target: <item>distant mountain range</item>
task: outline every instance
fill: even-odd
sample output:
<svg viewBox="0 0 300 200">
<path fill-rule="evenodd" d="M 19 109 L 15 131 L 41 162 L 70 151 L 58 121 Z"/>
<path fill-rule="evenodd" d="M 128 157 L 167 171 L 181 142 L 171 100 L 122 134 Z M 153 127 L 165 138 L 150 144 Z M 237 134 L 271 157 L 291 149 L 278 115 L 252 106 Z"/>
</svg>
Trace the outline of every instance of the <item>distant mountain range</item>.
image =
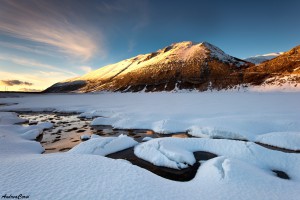
<svg viewBox="0 0 300 200">
<path fill-rule="evenodd" d="M 137 92 L 142 91 L 146 92 L 163 91 L 176 91 L 185 89 L 202 91 L 211 90 L 224 90 L 238 88 L 245 88 L 253 86 L 257 86 L 274 85 L 279 87 L 284 84 L 288 84 L 292 87 L 300 87 L 300 55 L 300 45 L 284 53 L 263 55 L 250 58 L 244 60 L 233 57 L 225 53 L 219 48 L 207 42 L 199 43 L 195 43 L 188 41 L 173 44 L 157 51 L 152 53 L 141 55 L 102 67 L 83 76 L 57 83 L 48 88 L 43 92 L 91 92 L 104 91 Z"/>
<path fill-rule="evenodd" d="M 244 59 L 244 60 L 255 64 L 259 64 L 265 61 L 271 60 L 272 59 L 284 53 L 282 52 L 278 52 L 280 53 L 271 53 L 262 55 L 258 55 Z"/>
</svg>

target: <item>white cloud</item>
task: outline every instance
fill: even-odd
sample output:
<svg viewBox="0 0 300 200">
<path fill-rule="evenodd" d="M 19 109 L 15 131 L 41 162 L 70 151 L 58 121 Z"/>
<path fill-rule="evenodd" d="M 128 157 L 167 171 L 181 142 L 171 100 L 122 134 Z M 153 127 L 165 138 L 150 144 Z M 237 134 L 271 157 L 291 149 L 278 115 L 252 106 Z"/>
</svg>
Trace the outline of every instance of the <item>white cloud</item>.
<svg viewBox="0 0 300 200">
<path fill-rule="evenodd" d="M 65 73 L 74 76 L 78 76 L 78 74 L 72 72 L 67 70 L 62 69 L 58 67 L 42 63 L 39 62 L 31 59 L 21 58 L 23 57 L 17 57 L 9 55 L 0 55 L 0 60 L 3 60 L 11 62 L 27 67 L 34 68 L 38 68 L 39 70 L 44 69 L 52 70 Z"/>
</svg>

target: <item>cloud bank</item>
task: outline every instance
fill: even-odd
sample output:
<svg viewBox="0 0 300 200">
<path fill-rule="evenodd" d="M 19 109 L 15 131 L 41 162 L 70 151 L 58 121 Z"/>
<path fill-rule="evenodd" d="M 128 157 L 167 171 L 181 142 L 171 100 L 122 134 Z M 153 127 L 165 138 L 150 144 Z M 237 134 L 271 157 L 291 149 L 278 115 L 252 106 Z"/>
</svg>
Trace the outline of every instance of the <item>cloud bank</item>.
<svg viewBox="0 0 300 200">
<path fill-rule="evenodd" d="M 0 79 L 0 91 L 4 91 L 8 89 L 11 91 L 24 91 L 24 88 L 27 88 L 27 92 L 30 88 L 30 90 L 36 90 L 41 91 L 54 84 L 60 81 L 72 78 L 73 76 L 66 74 L 62 72 L 50 71 L 39 71 L 31 73 L 21 73 L 23 72 L 16 73 L 6 72 L 1 70 L 0 73 L 0 77 L 5 77 L 5 80 L 18 80 L 24 82 L 32 83 L 32 85 L 15 85 L 11 86 L 5 85 Z"/>
<path fill-rule="evenodd" d="M 21 85 L 25 85 L 30 86 L 34 84 L 29 82 L 17 80 L 1 80 L 2 84 L 8 86 Z"/>
</svg>

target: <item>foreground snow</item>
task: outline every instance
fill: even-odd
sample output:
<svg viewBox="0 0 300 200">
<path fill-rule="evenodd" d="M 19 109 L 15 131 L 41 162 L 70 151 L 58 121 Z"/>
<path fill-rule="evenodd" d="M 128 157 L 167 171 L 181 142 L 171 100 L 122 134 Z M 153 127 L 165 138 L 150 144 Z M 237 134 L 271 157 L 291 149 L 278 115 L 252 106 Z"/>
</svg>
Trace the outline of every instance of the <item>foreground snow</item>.
<svg viewBox="0 0 300 200">
<path fill-rule="evenodd" d="M 227 141 L 219 140 L 214 144 L 215 140 L 207 139 L 176 139 L 172 138 L 151 140 L 136 147 L 137 149 L 145 146 L 152 147 L 159 142 L 165 152 L 172 150 L 174 159 L 177 155 L 183 162 L 190 162 L 193 158 L 190 153 L 192 148 L 211 151 L 223 155 L 205 162 L 199 169 L 194 179 L 189 182 L 176 182 L 161 178 L 145 170 L 120 160 L 114 160 L 100 156 L 85 154 L 64 153 L 41 155 L 42 148 L 39 143 L 22 139 L 19 135 L 26 131 L 19 125 L 0 125 L 0 138 L 1 146 L 0 157 L 1 161 L 0 170 L 0 178 L 1 195 L 15 195 L 22 194 L 28 196 L 32 199 L 200 199 L 298 199 L 300 184 L 300 178 L 298 173 L 300 158 L 297 154 L 287 154 L 279 152 L 273 152 L 235 141 Z M 291 176 L 292 180 L 285 180 L 277 178 L 271 171 L 271 169 L 283 170 Z M 164 155 L 156 152 L 153 156 L 158 158 Z M 228 150 L 226 145 L 232 145 Z"/>
<path fill-rule="evenodd" d="M 80 144 L 67 153 L 42 154 L 43 148 L 38 142 L 30 140 L 37 135 L 38 131 L 27 132 L 47 128 L 51 124 L 43 124 L 25 127 L 12 124 L 20 121 L 15 114 L 0 112 L 0 195 L 29 195 L 31 199 L 250 199 L 298 199 L 300 188 L 300 154 L 286 153 L 265 149 L 250 141 L 261 141 L 291 149 L 299 146 L 291 141 L 296 138 L 300 128 L 300 109 L 298 105 L 300 93 L 215 93 L 183 94 L 157 93 L 155 94 L 101 94 L 73 95 L 43 95 L 27 96 L 23 98 L 10 98 L 0 99 L 0 103 L 19 103 L 19 104 L 0 108 L 4 110 L 29 110 L 40 111 L 45 110 L 71 112 L 81 112 L 83 116 L 93 117 L 98 116 L 92 123 L 97 124 L 109 124 L 119 128 L 147 128 L 164 133 L 186 131 L 195 135 L 208 137 L 206 138 L 173 138 L 153 139 L 137 145 L 134 141 L 127 137 L 111 138 L 93 137 L 89 140 Z M 208 151 L 219 156 L 202 163 L 194 179 L 188 182 L 178 182 L 167 180 L 129 163 L 119 160 L 113 160 L 102 156 L 134 145 L 136 155 L 157 165 L 175 168 L 184 168 L 196 162 L 193 155 L 193 151 Z M 277 177 L 271 170 L 278 170 L 287 173 L 292 180 L 285 180 Z M 209 139 L 214 137 L 244 139 L 249 142 L 220 139 Z M 285 143 L 280 141 L 284 140 L 285 136 L 294 138 Z M 23 134 L 32 136 L 27 138 Z"/>
<path fill-rule="evenodd" d="M 248 142 L 227 140 L 220 139 L 218 140 L 194 138 L 178 139 L 180 138 L 166 138 L 162 139 L 154 139 L 148 142 L 135 146 L 135 154 L 139 157 L 152 163 L 158 166 L 169 167 L 169 168 L 180 169 L 185 168 L 189 165 L 193 165 L 196 161 L 192 152 L 201 151 L 206 151 L 232 159 L 237 159 L 251 165 L 255 168 L 263 170 L 267 173 L 271 174 L 271 170 L 278 170 L 286 172 L 290 176 L 292 180 L 300 181 L 300 176 L 298 167 L 300 166 L 300 155 L 295 153 L 285 153 L 267 149 L 252 142 Z"/>
</svg>

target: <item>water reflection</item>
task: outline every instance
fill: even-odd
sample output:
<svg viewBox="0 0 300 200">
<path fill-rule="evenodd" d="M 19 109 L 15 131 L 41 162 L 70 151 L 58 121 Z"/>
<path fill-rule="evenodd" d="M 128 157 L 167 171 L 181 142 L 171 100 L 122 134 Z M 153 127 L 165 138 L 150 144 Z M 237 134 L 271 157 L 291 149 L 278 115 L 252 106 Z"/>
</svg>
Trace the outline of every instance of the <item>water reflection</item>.
<svg viewBox="0 0 300 200">
<path fill-rule="evenodd" d="M 45 153 L 62 152 L 68 151 L 70 149 L 81 142 L 81 136 L 86 135 L 90 136 L 94 134 L 105 137 L 109 137 L 113 136 L 116 137 L 122 134 L 134 138 L 138 142 L 143 142 L 143 138 L 150 138 L 173 137 L 186 138 L 191 136 L 184 132 L 177 133 L 171 134 L 160 134 L 155 132 L 151 130 L 143 129 L 114 129 L 112 126 L 106 125 L 89 126 L 92 119 L 78 118 L 77 114 L 48 113 L 46 112 L 40 113 L 28 112 L 24 113 L 19 113 L 19 117 L 23 118 L 29 121 L 23 126 L 34 125 L 40 122 L 50 122 L 54 124 L 53 129 L 45 130 L 41 138 L 38 138 L 40 142 L 45 149 Z"/>
</svg>

